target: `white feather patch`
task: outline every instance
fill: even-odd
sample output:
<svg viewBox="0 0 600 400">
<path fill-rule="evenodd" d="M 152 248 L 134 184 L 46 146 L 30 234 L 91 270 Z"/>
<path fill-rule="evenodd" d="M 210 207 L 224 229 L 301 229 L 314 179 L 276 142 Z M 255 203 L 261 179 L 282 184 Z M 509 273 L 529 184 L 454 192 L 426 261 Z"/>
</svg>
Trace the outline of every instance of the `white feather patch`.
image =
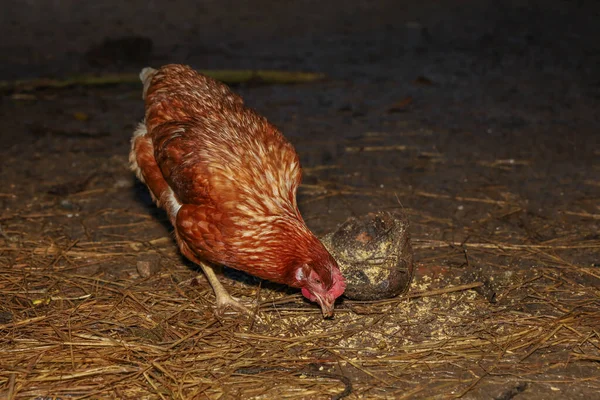
<svg viewBox="0 0 600 400">
<path fill-rule="evenodd" d="M 168 213 L 174 219 L 175 219 L 178 213 L 178 212 L 182 205 L 177 199 L 174 193 L 171 188 L 167 188 L 166 199 L 166 205 Z"/>
<path fill-rule="evenodd" d="M 144 121 L 138 124 L 138 125 L 133 135 L 131 143 L 131 150 L 129 156 L 130 170 L 134 171 L 139 180 L 145 183 L 141 171 L 137 162 L 137 155 L 135 151 L 135 143 L 138 137 L 146 135 L 147 131 Z"/>
</svg>

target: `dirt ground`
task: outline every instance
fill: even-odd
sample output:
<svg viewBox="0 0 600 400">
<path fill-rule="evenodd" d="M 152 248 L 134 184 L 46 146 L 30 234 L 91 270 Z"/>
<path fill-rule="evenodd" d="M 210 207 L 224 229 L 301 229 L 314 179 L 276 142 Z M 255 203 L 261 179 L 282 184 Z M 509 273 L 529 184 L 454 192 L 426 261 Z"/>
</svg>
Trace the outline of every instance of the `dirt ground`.
<svg viewBox="0 0 600 400">
<path fill-rule="evenodd" d="M 298 202 L 309 227 L 322 236 L 349 217 L 384 210 L 402 210 L 409 215 L 417 275 L 407 296 L 374 302 L 341 301 L 334 320 L 323 320 L 317 307 L 303 300 L 296 291 L 227 271 L 221 281 L 236 296 L 257 308 L 262 322 L 233 315 L 218 320 L 213 313 L 213 290 L 178 253 L 165 215 L 154 207 L 145 188 L 136 181 L 127 164 L 130 137 L 143 112 L 140 85 L 79 86 L 61 90 L 2 91 L 0 107 L 0 399 L 73 398 L 121 399 L 337 398 L 600 399 L 600 23 L 600 5 L 591 1 L 495 1 L 343 2 L 194 2 L 181 0 L 170 2 L 3 2 L 0 30 L 0 79 L 63 78 L 79 74 L 136 73 L 144 66 L 182 61 L 200 69 L 228 68 L 304 70 L 328 74 L 325 81 L 294 85 L 245 84 L 234 87 L 250 105 L 277 125 L 297 148 L 305 171 Z"/>
</svg>

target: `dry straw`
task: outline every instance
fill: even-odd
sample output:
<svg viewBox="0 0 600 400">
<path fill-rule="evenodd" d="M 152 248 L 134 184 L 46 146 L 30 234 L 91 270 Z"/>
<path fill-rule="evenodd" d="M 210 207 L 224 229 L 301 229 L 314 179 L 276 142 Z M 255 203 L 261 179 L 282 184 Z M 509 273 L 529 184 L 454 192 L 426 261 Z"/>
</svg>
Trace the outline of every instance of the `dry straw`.
<svg viewBox="0 0 600 400">
<path fill-rule="evenodd" d="M 414 242 L 418 264 L 416 280 L 409 294 L 399 298 L 372 302 L 342 301 L 333 320 L 323 320 L 319 309 L 295 292 L 276 285 L 222 277 L 230 291 L 247 303 L 255 304 L 262 321 L 230 316 L 219 320 L 212 312 L 213 295 L 209 285 L 182 261 L 170 236 L 144 237 L 144 233 L 165 230 L 160 221 L 148 214 L 112 209 L 86 216 L 85 224 L 101 234 L 97 240 L 71 240 L 59 231 L 45 234 L 34 226 L 51 221 L 57 225 L 74 223 L 59 207 L 33 212 L 26 206 L 0 215 L 3 230 L 0 244 L 0 397 L 8 399 L 57 398 L 129 399 L 332 398 L 454 398 L 485 393 L 500 399 L 533 386 L 560 390 L 561 385 L 581 385 L 600 393 L 600 297 L 598 264 L 584 265 L 576 260 L 600 254 L 597 232 L 586 231 L 584 223 L 563 238 L 537 243 L 506 228 L 492 233 L 476 226 L 464 229 L 461 240 L 442 240 L 445 231 L 456 228 L 452 218 L 405 207 L 415 228 Z M 351 187 L 324 181 L 302 187 L 302 204 L 306 209 L 320 202 L 353 197 L 427 199 L 448 210 L 466 202 L 486 208 L 490 217 L 520 213 L 523 209 L 508 196 L 456 197 L 443 193 Z M 110 196 L 110 191 L 91 190 L 72 195 L 78 198 Z M 547 221 L 531 219 L 530 230 L 543 229 Z M 588 218 L 587 214 L 557 216 L 557 218 Z M 495 299 L 479 294 L 494 291 Z M 490 169 L 506 163 L 489 163 Z"/>
</svg>

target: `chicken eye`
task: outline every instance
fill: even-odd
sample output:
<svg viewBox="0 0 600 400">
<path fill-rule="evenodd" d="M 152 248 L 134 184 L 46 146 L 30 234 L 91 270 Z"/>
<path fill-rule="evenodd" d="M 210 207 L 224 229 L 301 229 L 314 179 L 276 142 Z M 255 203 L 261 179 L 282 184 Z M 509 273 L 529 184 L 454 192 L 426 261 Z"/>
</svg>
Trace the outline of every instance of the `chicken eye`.
<svg viewBox="0 0 600 400">
<path fill-rule="evenodd" d="M 313 281 L 317 284 L 322 284 L 322 281 L 318 278 L 317 278 Z"/>
</svg>

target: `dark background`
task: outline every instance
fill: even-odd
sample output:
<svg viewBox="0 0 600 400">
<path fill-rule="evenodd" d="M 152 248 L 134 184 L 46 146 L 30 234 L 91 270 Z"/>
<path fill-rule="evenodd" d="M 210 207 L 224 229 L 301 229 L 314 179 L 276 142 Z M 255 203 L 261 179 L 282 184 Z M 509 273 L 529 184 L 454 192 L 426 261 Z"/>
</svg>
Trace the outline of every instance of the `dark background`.
<svg viewBox="0 0 600 400">
<path fill-rule="evenodd" d="M 0 19 L 0 77 L 7 79 L 42 77 L 64 77 L 75 73 L 116 71 L 137 72 L 142 66 L 175 62 L 188 63 L 197 68 L 275 68 L 324 72 L 332 78 L 365 85 L 356 91 L 357 103 L 352 108 L 384 108 L 410 95 L 418 106 L 414 111 L 422 119 L 451 128 L 470 120 L 511 128 L 531 124 L 577 123 L 586 128 L 596 127 L 600 84 L 600 6 L 595 1 L 379 1 L 375 2 L 311 1 L 284 2 L 186 1 L 112 1 L 92 2 L 70 1 L 3 1 Z M 581 138 L 572 129 L 567 138 L 572 145 L 559 149 L 576 160 L 587 152 L 594 137 Z M 413 80 L 422 75 L 435 84 L 435 89 L 415 85 Z M 335 97 L 322 101 L 323 111 L 346 106 L 336 104 Z M 535 146 L 537 141 L 525 139 L 522 145 Z M 474 110 L 483 106 L 485 115 Z"/>
</svg>

